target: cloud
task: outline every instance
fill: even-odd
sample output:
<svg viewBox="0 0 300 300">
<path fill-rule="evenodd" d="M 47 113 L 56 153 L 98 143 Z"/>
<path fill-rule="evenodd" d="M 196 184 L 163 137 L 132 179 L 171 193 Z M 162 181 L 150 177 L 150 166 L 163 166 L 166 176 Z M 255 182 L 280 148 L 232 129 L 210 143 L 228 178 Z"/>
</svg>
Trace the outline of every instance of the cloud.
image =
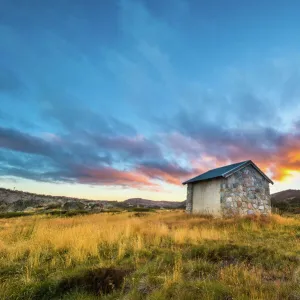
<svg viewBox="0 0 300 300">
<path fill-rule="evenodd" d="M 24 133 L 16 130 L 4 128 L 0 128 L 0 148 L 2 148 L 1 155 L 0 174 L 3 176 L 15 176 L 33 179 L 39 181 L 60 181 L 75 182 L 89 184 L 116 185 L 136 187 L 144 186 L 147 187 L 154 187 L 158 185 L 152 181 L 155 179 L 163 180 L 169 176 L 168 182 L 175 183 L 167 173 L 168 172 L 167 165 L 151 166 L 153 173 L 149 172 L 150 168 L 145 169 L 146 164 L 141 168 L 140 163 L 146 158 L 155 158 L 159 161 L 163 159 L 160 149 L 156 144 L 142 137 L 136 137 L 114 136 L 116 137 L 102 136 L 102 140 L 97 139 L 97 143 L 88 143 L 91 139 L 91 135 L 86 135 L 85 140 L 83 138 L 81 143 L 72 142 L 72 136 L 65 136 L 62 138 L 49 133 L 43 138 Z M 121 170 L 116 164 L 124 160 L 124 152 L 127 161 L 128 171 Z M 168 170 L 174 173 L 176 169 L 173 167 Z"/>
<path fill-rule="evenodd" d="M 90 138 L 94 141 L 99 148 L 105 149 L 109 151 L 114 151 L 118 153 L 123 159 L 128 159 L 139 161 L 144 159 L 155 158 L 158 160 L 162 159 L 163 155 L 158 145 L 152 141 L 142 136 L 111 136 L 99 135 L 91 136 L 90 134 Z"/>
<path fill-rule="evenodd" d="M 90 168 L 85 168 L 79 171 L 78 175 L 77 173 L 79 183 L 89 184 L 93 184 L 109 186 L 129 186 L 133 188 L 148 187 L 157 187 L 158 185 L 150 181 L 149 177 L 135 171 L 125 171 L 119 170 L 112 168 L 107 167 L 105 168 L 96 169 Z"/>
<path fill-rule="evenodd" d="M 158 11 L 155 4 L 138 1 L 119 1 L 118 40 L 126 40 L 126 46 L 113 40 L 106 46 L 92 36 L 75 35 L 76 31 L 96 28 L 93 23 L 78 17 L 89 15 L 90 11 L 63 10 L 58 27 L 66 31 L 48 30 L 48 21 L 56 10 L 43 10 L 48 17 L 40 19 L 39 8 L 35 13 L 36 23 L 41 22 L 43 26 L 15 26 L 16 21 L 1 29 L 6 37 L 5 50 L 10 56 L 10 61 L 15 61 L 20 74 L 5 68 L 0 69 L 0 92 L 10 93 L 23 87 L 21 77 L 32 83 L 32 93 L 21 99 L 29 99 L 28 106 L 16 107 L 16 115 L 19 108 L 19 121 L 24 115 L 34 123 L 30 126 L 15 126 L 9 116 L 4 118 L 0 128 L 0 176 L 16 176 L 35 180 L 104 185 L 117 185 L 137 188 L 146 187 L 155 188 L 162 183 L 177 185 L 186 179 L 214 167 L 233 162 L 252 159 L 266 171 L 271 172 L 275 179 L 281 180 L 293 170 L 299 170 L 299 120 L 299 106 L 300 90 L 298 86 L 300 69 L 297 59 L 267 59 L 250 68 L 233 66 L 215 70 L 214 75 L 194 66 L 205 65 L 205 56 L 202 52 L 193 57 L 187 57 L 192 53 L 185 44 L 188 36 L 171 23 L 182 13 L 181 7 L 186 1 L 176 1 L 170 12 L 170 4 L 163 7 L 172 17 L 162 18 L 164 11 Z M 21 44 L 27 60 L 21 59 L 18 50 Z M 194 43 L 196 51 L 206 45 Z M 24 43 L 26 32 L 30 38 L 30 43 Z M 75 34 L 71 37 L 66 33 L 68 29 Z M 213 75 L 211 82 L 202 79 Z M 75 26 L 80 18 L 81 29 Z M 31 15 L 26 11 L 22 17 Z M 181 50 L 176 55 L 174 48 Z"/>
<path fill-rule="evenodd" d="M 232 162 L 236 162 L 250 159 L 254 161 L 265 171 L 270 173 L 274 180 L 283 180 L 293 172 L 300 170 L 300 136 L 299 131 L 287 132 L 283 132 L 272 128 L 262 127 L 228 129 L 200 122 L 193 122 L 193 115 L 185 116 L 180 115 L 179 120 L 175 120 L 173 124 L 180 124 L 179 126 L 173 125 L 178 131 L 165 138 L 167 144 L 177 153 L 177 157 L 184 156 L 190 161 L 191 166 L 199 170 L 204 169 L 208 169 Z M 207 157 L 214 158 L 207 164 L 205 160 Z M 300 125 L 296 122 L 295 128 Z"/>
<path fill-rule="evenodd" d="M 45 106 L 42 111 L 42 115 L 46 118 L 50 119 L 53 122 L 60 125 L 64 131 L 71 132 L 97 132 L 103 134 L 114 134 L 117 130 L 122 134 L 135 134 L 136 130 L 129 124 L 119 119 L 109 115 L 105 116 L 82 104 L 82 102 L 61 90 L 61 93 L 55 94 L 52 97 L 46 96 Z"/>
<path fill-rule="evenodd" d="M 270 172 L 275 180 L 282 180 L 292 172 L 299 170 L 299 121 L 289 122 L 291 127 L 284 130 L 276 126 L 276 122 L 281 125 L 282 118 L 273 107 L 269 107 L 270 101 L 267 95 L 262 96 L 248 87 L 242 92 L 233 90 L 232 95 L 220 96 L 214 92 L 204 92 L 193 102 L 194 106 L 178 106 L 165 118 L 148 116 L 147 122 L 156 129 L 146 135 L 141 130 L 117 117 L 105 116 L 86 107 L 62 93 L 60 97 L 48 98 L 42 114 L 49 119 L 48 120 L 60 126 L 60 134 L 49 132 L 38 136 L 10 128 L 0 127 L 0 147 L 15 154 L 11 156 L 1 156 L 6 163 L 1 165 L 1 175 L 17 176 L 38 180 L 62 182 L 66 181 L 102 185 L 118 185 L 132 187 L 156 187 L 159 182 L 178 185 L 185 179 L 201 173 L 208 169 L 228 163 L 250 159 L 254 160 L 263 170 Z M 36 168 L 39 163 L 42 168 Z"/>
<path fill-rule="evenodd" d="M 0 147 L 22 152 L 28 153 L 39 154 L 47 156 L 50 154 L 51 150 L 46 142 L 41 139 L 32 136 L 13 129 L 1 127 L 0 130 Z"/>
<path fill-rule="evenodd" d="M 55 168 L 68 169 L 70 165 L 81 164 L 93 164 L 95 165 L 110 164 L 110 158 L 109 154 L 103 154 L 93 150 L 89 146 L 79 142 L 73 141 L 70 136 L 68 140 L 60 139 L 46 139 L 28 134 L 14 129 L 0 127 L 0 148 L 12 151 L 21 156 L 26 155 L 37 156 L 40 161 L 50 161 L 54 169 Z M 10 163 L 12 163 L 11 158 L 7 158 Z"/>
<path fill-rule="evenodd" d="M 182 178 L 196 174 L 199 170 L 189 168 L 185 168 L 180 166 L 174 162 L 161 161 L 157 161 L 151 162 L 145 162 L 137 166 L 137 170 L 141 173 L 146 175 L 150 178 L 157 179 L 167 183 L 172 184 L 178 185 L 182 183 Z"/>
</svg>

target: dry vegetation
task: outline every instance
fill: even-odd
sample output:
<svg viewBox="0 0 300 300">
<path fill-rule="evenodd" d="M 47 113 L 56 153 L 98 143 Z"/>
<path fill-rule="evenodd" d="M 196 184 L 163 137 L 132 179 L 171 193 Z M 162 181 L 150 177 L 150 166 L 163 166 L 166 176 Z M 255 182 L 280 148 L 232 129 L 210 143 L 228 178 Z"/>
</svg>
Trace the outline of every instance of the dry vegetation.
<svg viewBox="0 0 300 300">
<path fill-rule="evenodd" d="M 260 217 L 219 220 L 203 216 L 190 216 L 181 211 L 167 212 L 103 214 L 64 218 L 44 216 L 40 215 L 7 219 L 0 219 L 0 299 L 155 299 L 300 299 L 300 219 L 283 217 L 275 215 L 269 218 Z"/>
</svg>

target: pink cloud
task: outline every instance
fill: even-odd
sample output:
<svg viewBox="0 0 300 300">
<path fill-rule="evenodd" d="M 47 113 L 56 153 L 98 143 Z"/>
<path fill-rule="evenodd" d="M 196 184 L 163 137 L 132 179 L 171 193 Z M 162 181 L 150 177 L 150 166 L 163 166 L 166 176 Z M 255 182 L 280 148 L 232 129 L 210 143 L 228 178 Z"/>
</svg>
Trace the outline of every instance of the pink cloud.
<svg viewBox="0 0 300 300">
<path fill-rule="evenodd" d="M 80 170 L 80 176 L 77 180 L 81 183 L 90 184 L 100 184 L 110 186 L 114 186 L 119 185 L 128 186 L 134 188 L 138 188 L 143 186 L 152 187 L 157 187 L 158 185 L 150 181 L 149 177 L 135 171 L 123 171 L 119 170 L 109 167 L 102 168 L 84 168 Z"/>
</svg>

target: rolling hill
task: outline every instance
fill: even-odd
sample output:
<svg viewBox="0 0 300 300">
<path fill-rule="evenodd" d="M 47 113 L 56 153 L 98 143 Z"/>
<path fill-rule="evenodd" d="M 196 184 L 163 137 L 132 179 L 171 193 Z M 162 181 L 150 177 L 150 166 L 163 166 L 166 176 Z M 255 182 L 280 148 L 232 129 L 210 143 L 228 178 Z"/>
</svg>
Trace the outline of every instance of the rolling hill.
<svg viewBox="0 0 300 300">
<path fill-rule="evenodd" d="M 294 190 L 290 189 L 288 190 L 282 191 L 271 195 L 271 199 L 272 207 L 275 207 L 283 211 L 294 213 L 300 213 L 300 190 Z"/>
<path fill-rule="evenodd" d="M 0 212 L 13 212 L 40 209 L 50 209 L 79 210 L 97 210 L 105 208 L 117 207 L 121 208 L 134 207 L 141 206 L 139 207 L 158 208 L 185 208 L 185 201 L 180 202 L 170 201 L 157 201 L 140 198 L 131 198 L 124 201 L 93 200 L 71 197 L 44 195 L 8 189 L 0 188 Z"/>
</svg>

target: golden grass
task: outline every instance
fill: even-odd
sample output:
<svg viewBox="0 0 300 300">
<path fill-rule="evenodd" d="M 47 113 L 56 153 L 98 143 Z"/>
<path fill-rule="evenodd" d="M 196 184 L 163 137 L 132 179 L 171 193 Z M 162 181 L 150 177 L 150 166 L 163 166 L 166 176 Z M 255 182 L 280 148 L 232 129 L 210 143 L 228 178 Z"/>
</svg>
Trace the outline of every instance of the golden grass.
<svg viewBox="0 0 300 300">
<path fill-rule="evenodd" d="M 99 255 L 99 248 L 103 246 L 109 249 L 115 245 L 118 247 L 118 256 L 121 257 L 126 250 L 137 252 L 149 246 L 159 246 L 165 238 L 169 238 L 174 244 L 182 244 L 190 242 L 195 244 L 202 240 L 209 240 L 228 239 L 228 234 L 226 230 L 218 230 L 211 227 L 196 227 L 196 223 L 194 219 L 186 220 L 178 225 L 176 219 L 184 214 L 176 212 L 166 214 L 169 226 L 163 223 L 164 214 L 161 213 L 141 218 L 135 218 L 130 216 L 133 214 L 127 213 L 115 215 L 108 215 L 100 214 L 85 216 L 78 216 L 71 218 L 50 218 L 32 217 L 1 220 L 0 243 L 0 251 L 5 257 L 11 261 L 17 260 L 27 254 L 30 266 L 35 267 L 39 266 L 41 255 L 48 251 L 63 252 L 67 252 L 66 267 L 72 262 L 82 262 L 89 256 L 96 257 L 101 264 L 101 255 Z"/>
<path fill-rule="evenodd" d="M 198 215 L 186 215 L 183 211 L 159 212 L 137 216 L 133 213 L 107 214 L 98 214 L 66 218 L 35 216 L 7 219 L 0 219 L 0 267 L 9 267 L 15 264 L 23 266 L 18 279 L 21 286 L 37 281 L 36 271 L 42 269 L 51 277 L 58 272 L 63 273 L 65 269 L 81 265 L 98 266 L 115 266 L 129 263 L 136 271 L 145 264 L 155 259 L 157 278 L 165 278 L 161 290 L 168 291 L 174 282 L 183 283 L 187 278 L 184 269 L 189 269 L 188 274 L 204 274 L 211 272 L 210 276 L 232 290 L 235 295 L 243 296 L 243 290 L 237 286 L 242 285 L 247 292 L 251 291 L 251 299 L 262 299 L 266 292 L 262 287 L 264 268 L 268 269 L 268 265 L 262 268 L 264 261 L 261 265 L 253 254 L 248 252 L 244 254 L 240 251 L 255 251 L 247 248 L 251 246 L 263 247 L 266 253 L 275 249 L 279 258 L 287 254 L 296 257 L 300 251 L 299 234 L 300 220 L 295 218 L 287 218 L 276 215 L 269 218 L 258 218 L 213 219 Z M 235 258 L 224 256 L 222 246 L 235 244 L 239 255 L 243 255 L 240 262 L 222 266 L 223 261 Z M 289 266 L 288 258 L 281 268 L 287 268 L 292 275 L 291 282 L 298 282 L 299 266 Z M 194 246 L 196 250 L 200 245 L 203 261 L 190 260 L 186 256 Z M 2 289 L 9 289 L 6 278 L 2 285 Z M 154 255 L 155 251 L 163 251 L 165 256 Z M 219 264 L 216 272 L 209 269 L 215 267 Z M 189 281 L 200 280 L 189 276 Z M 208 294 L 207 299 L 215 299 L 205 290 Z M 251 267 L 248 263 L 247 259 L 251 261 Z M 166 260 L 166 255 L 172 257 Z M 165 266 L 160 272 L 161 265 Z M 163 297 L 169 297 L 162 293 Z"/>
<path fill-rule="evenodd" d="M 232 227 L 215 228 L 218 220 L 209 220 L 186 215 L 182 212 L 154 213 L 148 216 L 139 218 L 132 217 L 132 213 L 126 213 L 114 215 L 104 214 L 98 214 L 86 216 L 78 216 L 70 218 L 48 218 L 36 217 L 18 218 L 6 220 L 0 220 L 0 252 L 11 261 L 17 260 L 27 254 L 31 265 L 35 267 L 39 266 L 39 259 L 42 254 L 50 250 L 57 252 L 68 252 L 66 265 L 72 262 L 83 262 L 88 256 L 97 257 L 101 263 L 101 255 L 99 255 L 99 247 L 104 246 L 109 249 L 114 245 L 118 248 L 119 258 L 123 255 L 126 250 L 137 252 L 150 246 L 159 246 L 167 237 L 176 245 L 188 243 L 196 244 L 204 240 L 226 240 L 234 238 L 232 234 L 237 234 L 238 220 L 235 225 L 231 219 L 223 223 Z M 263 225 L 264 227 L 273 228 L 279 225 L 300 225 L 300 221 L 290 218 L 285 218 L 276 215 L 271 217 L 271 221 Z M 260 230 L 261 224 L 256 222 L 242 223 L 243 229 L 255 232 Z"/>
</svg>

